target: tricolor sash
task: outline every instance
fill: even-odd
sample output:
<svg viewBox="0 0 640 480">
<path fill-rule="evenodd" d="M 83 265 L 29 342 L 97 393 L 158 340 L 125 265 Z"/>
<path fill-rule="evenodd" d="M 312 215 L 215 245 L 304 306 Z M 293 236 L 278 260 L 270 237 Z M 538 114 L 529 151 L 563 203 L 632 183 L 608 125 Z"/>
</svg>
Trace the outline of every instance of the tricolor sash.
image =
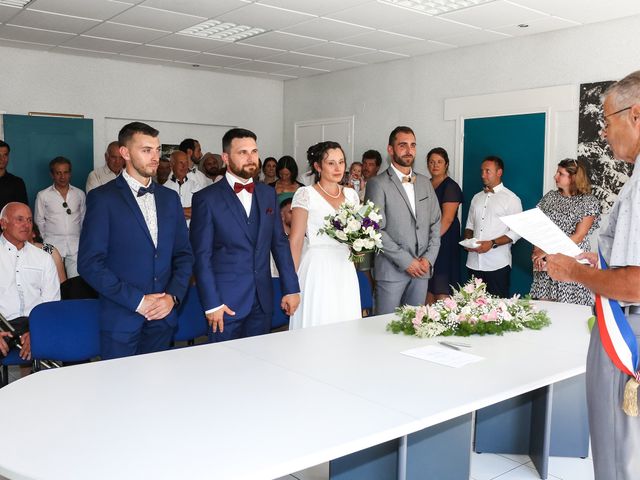
<svg viewBox="0 0 640 480">
<path fill-rule="evenodd" d="M 595 299 L 597 321 L 602 345 L 609 358 L 618 369 L 631 377 L 625 387 L 623 409 L 627 415 L 638 416 L 638 399 L 637 395 L 640 379 L 638 347 L 635 335 L 618 301 L 596 294 Z M 603 271 L 609 267 L 599 250 L 599 266 Z"/>
</svg>

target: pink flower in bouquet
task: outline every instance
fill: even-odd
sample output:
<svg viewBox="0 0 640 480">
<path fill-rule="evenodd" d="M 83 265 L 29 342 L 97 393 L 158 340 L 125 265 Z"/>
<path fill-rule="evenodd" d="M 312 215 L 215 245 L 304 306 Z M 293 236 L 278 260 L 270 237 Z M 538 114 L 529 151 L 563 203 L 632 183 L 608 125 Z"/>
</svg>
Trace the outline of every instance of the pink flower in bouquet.
<svg viewBox="0 0 640 480">
<path fill-rule="evenodd" d="M 443 302 L 445 307 L 449 309 L 450 310 L 455 310 L 457 307 L 457 302 L 452 298 L 450 297 L 446 297 Z"/>
<path fill-rule="evenodd" d="M 415 327 L 420 326 L 424 317 L 426 313 L 426 307 L 422 306 L 421 306 L 416 309 L 415 317 L 412 321 L 412 322 Z"/>
<path fill-rule="evenodd" d="M 435 321 L 440 319 L 440 315 L 439 311 L 435 308 L 431 306 L 428 306 L 427 308 L 429 320 L 430 319 L 434 321 Z"/>
<path fill-rule="evenodd" d="M 478 322 L 478 318 L 476 316 L 472 315 L 467 320 L 468 322 L 472 324 L 476 324 Z"/>
<path fill-rule="evenodd" d="M 471 283 L 469 283 L 463 287 L 464 292 L 467 293 L 471 294 L 472 293 L 475 291 L 475 286 Z"/>
<path fill-rule="evenodd" d="M 476 306 L 480 307 L 488 304 L 488 303 L 487 299 L 483 297 L 480 297 L 475 300 L 475 302 Z"/>
<path fill-rule="evenodd" d="M 480 287 L 483 283 L 483 280 L 479 278 L 475 278 L 474 282 L 476 287 Z"/>
<path fill-rule="evenodd" d="M 482 315 L 481 316 L 481 320 L 485 322 L 489 322 L 496 321 L 498 318 L 498 314 L 496 310 L 492 310 L 487 313 Z"/>
</svg>

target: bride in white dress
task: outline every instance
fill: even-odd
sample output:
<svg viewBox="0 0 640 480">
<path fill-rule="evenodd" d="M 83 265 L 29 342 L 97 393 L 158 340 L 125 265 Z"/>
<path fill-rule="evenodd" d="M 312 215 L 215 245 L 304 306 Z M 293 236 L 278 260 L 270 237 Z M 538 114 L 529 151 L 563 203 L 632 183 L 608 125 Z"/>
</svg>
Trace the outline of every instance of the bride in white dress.
<svg viewBox="0 0 640 480">
<path fill-rule="evenodd" d="M 355 190 L 338 185 L 344 175 L 346 166 L 344 152 L 337 142 L 322 142 L 309 148 L 307 155 L 310 164 L 316 175 L 317 184 L 300 188 L 295 193 L 292 203 L 292 225 L 289 239 L 301 289 L 301 304 L 290 320 L 290 330 L 361 318 L 361 310 L 358 280 L 354 265 L 349 259 L 349 248 L 323 233 L 318 236 L 318 230 L 324 226 L 324 218 L 335 213 L 336 209 L 345 202 L 355 205 L 359 205 L 359 198 Z M 307 239 L 307 248 L 302 252 L 305 235 Z"/>
</svg>

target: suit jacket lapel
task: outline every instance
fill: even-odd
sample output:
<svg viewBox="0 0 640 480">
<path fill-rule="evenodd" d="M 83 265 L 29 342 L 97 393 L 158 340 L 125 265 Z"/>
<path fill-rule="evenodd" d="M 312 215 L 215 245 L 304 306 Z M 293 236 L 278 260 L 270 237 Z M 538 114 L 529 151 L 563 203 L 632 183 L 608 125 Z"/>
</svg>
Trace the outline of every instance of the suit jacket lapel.
<svg viewBox="0 0 640 480">
<path fill-rule="evenodd" d="M 247 214 L 241 202 L 225 178 L 220 181 L 224 183 L 223 187 L 226 193 L 223 196 L 225 201 L 233 213 L 233 216 L 248 239 L 251 241 L 251 237 L 247 223 Z M 255 201 L 255 194 L 254 199 Z"/>
<path fill-rule="evenodd" d="M 153 241 L 142 212 L 126 180 L 120 174 L 115 181 L 125 202 L 128 205 L 137 221 L 151 243 L 153 246 Z M 157 203 L 156 208 L 157 210 Z"/>
<path fill-rule="evenodd" d="M 413 211 L 406 191 L 402 185 L 403 184 L 390 166 L 387 171 L 390 181 L 393 183 L 404 200 L 408 209 L 410 213 L 415 219 L 416 217 Z M 418 194 L 417 193 L 417 181 L 414 185 L 414 195 Z M 416 209 L 417 207 L 417 201 L 416 204 Z"/>
</svg>

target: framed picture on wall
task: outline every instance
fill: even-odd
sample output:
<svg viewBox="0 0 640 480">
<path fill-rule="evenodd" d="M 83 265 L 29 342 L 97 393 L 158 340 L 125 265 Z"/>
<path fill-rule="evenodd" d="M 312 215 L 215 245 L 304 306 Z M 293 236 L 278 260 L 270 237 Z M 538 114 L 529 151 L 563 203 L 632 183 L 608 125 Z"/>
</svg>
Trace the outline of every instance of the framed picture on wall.
<svg viewBox="0 0 640 480">
<path fill-rule="evenodd" d="M 175 144 L 162 144 L 161 147 L 161 154 L 160 156 L 162 159 L 169 160 L 171 154 L 179 149 L 179 145 Z"/>
<path fill-rule="evenodd" d="M 625 162 L 615 160 L 609 146 L 600 136 L 600 131 L 603 127 L 603 114 L 601 102 L 601 96 L 604 92 L 613 82 L 609 81 L 580 84 L 579 132 L 578 137 L 578 159 L 585 162 L 589 167 L 593 193 L 601 202 L 602 212 L 608 213 L 617 197 L 619 191 L 632 174 L 633 165 Z"/>
</svg>

